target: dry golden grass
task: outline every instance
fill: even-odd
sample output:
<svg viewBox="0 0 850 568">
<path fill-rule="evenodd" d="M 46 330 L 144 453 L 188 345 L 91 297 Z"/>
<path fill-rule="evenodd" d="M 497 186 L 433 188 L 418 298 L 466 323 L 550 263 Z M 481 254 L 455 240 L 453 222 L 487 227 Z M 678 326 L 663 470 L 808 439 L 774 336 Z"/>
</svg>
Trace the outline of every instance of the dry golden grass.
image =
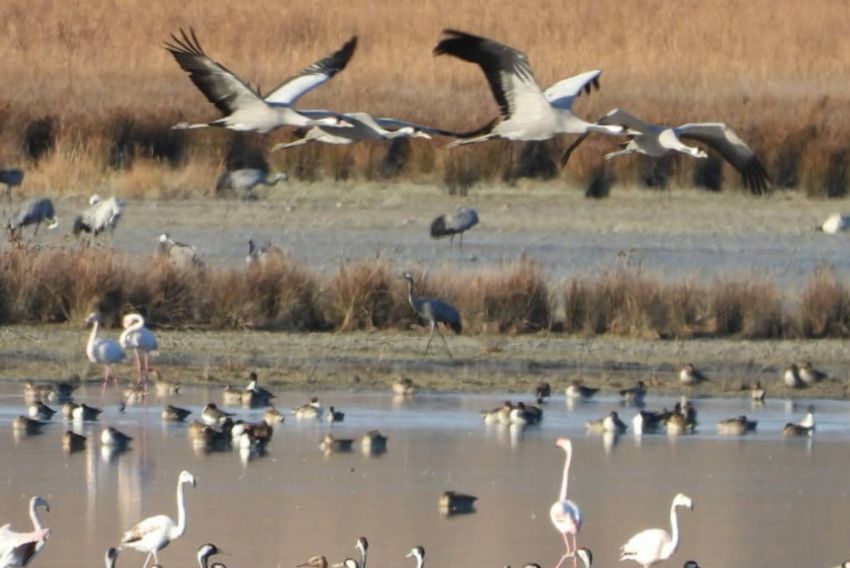
<svg viewBox="0 0 850 568">
<path fill-rule="evenodd" d="M 121 138 L 120 123 L 128 118 L 148 132 L 160 132 L 177 120 L 209 120 L 219 116 L 160 46 L 179 27 L 193 26 L 208 53 L 248 81 L 268 89 L 357 33 L 362 41 L 349 68 L 331 83 L 306 96 L 302 106 L 368 111 L 458 129 L 479 126 L 497 112 L 479 69 L 463 62 L 429 54 L 445 26 L 484 34 L 525 50 L 542 85 L 589 68 L 604 68 L 603 90 L 577 103 L 577 111 L 590 119 L 617 105 L 653 120 L 670 123 L 704 120 L 727 121 L 753 145 L 784 183 L 794 179 L 813 194 L 825 194 L 847 183 L 840 175 L 844 142 L 850 133 L 850 80 L 848 76 L 850 4 L 828 0 L 727 0 L 720 2 L 581 0 L 569 4 L 547 0 L 528 5 L 514 2 L 427 0 L 413 4 L 381 0 L 346 2 L 247 0 L 242 2 L 90 0 L 81 5 L 39 0 L 6 0 L 0 6 L 4 40 L 0 46 L 3 77 L 15 78 L 0 104 L 0 164 L 21 163 L 25 142 L 32 149 L 51 147 L 37 165 L 30 163 L 25 192 L 82 191 L 93 185 L 110 182 L 129 194 L 176 194 L 208 188 L 222 164 L 229 135 L 219 130 L 186 132 L 185 148 L 160 147 L 137 132 L 131 137 L 137 148 L 133 165 L 112 174 L 109 156 Z M 271 159 L 287 169 L 313 155 L 310 175 L 370 177 L 378 148 L 365 147 L 337 150 L 301 148 Z M 459 170 L 457 159 L 437 144 L 415 142 L 406 174 L 440 180 L 447 160 L 449 172 Z M 501 175 L 504 150 L 489 144 L 465 151 L 480 164 L 475 172 L 460 171 L 462 178 Z M 571 174 L 585 179 L 613 142 L 599 139 L 580 148 L 570 166 Z M 191 170 L 185 174 L 137 172 L 146 154 Z M 635 179 L 636 160 L 623 160 L 616 166 L 619 179 Z M 800 150 L 794 140 L 803 131 L 816 133 Z M 35 120 L 52 118 L 30 133 L 28 142 L 24 134 Z M 268 145 L 290 134 L 277 133 L 263 141 Z M 690 161 L 679 177 L 686 184 Z"/>
<path fill-rule="evenodd" d="M 336 274 L 323 278 L 285 254 L 249 268 L 179 269 L 161 258 L 138 259 L 103 249 L 17 249 L 0 251 L 0 323 L 82 321 L 88 312 L 98 309 L 107 325 L 117 325 L 123 312 L 142 312 L 153 325 L 161 328 L 250 329 L 301 331 L 407 329 L 420 322 L 408 302 L 407 289 L 399 268 L 384 258 L 342 263 Z M 697 283 L 690 280 L 668 283 L 644 273 L 640 266 L 625 265 L 596 276 L 578 276 L 561 285 L 550 282 L 537 263 L 522 257 L 516 262 L 476 273 L 459 273 L 451 269 L 415 274 L 415 295 L 425 298 L 436 297 L 452 303 L 462 315 L 465 334 L 524 333 L 549 330 L 591 336 L 607 334 L 648 339 L 707 337 L 777 338 L 850 337 L 850 291 L 827 269 L 816 270 L 800 297 L 782 297 L 774 283 L 757 275 Z"/>
</svg>

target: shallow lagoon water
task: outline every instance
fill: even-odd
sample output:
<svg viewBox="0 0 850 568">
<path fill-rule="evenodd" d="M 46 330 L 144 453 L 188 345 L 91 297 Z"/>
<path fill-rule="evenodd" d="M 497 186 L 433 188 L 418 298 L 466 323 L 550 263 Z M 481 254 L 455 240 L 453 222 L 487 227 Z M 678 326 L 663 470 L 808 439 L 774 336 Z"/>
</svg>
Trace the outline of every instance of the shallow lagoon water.
<svg viewBox="0 0 850 568">
<path fill-rule="evenodd" d="M 96 385 L 79 390 L 75 399 L 106 408 L 100 421 L 83 425 L 80 431 L 91 435 L 88 450 L 65 456 L 59 442 L 66 425 L 55 419 L 42 435 L 16 439 L 11 430 L 11 418 L 26 411 L 19 384 L 0 384 L 0 521 L 28 531 L 27 503 L 32 494 L 48 498 L 52 510 L 43 517 L 54 533 L 35 566 L 101 566 L 104 550 L 119 541 L 122 531 L 151 514 L 176 516 L 175 489 L 178 472 L 186 468 L 196 475 L 199 487 L 187 489 L 189 521 L 187 534 L 159 555 L 164 567 L 194 567 L 197 546 L 212 541 L 230 554 L 222 559 L 229 567 L 293 566 L 319 553 L 334 562 L 355 554 L 354 541 L 361 534 L 370 538 L 370 566 L 415 566 L 403 556 L 415 545 L 425 546 L 427 566 L 514 566 L 532 562 L 554 567 L 563 545 L 547 516 L 557 496 L 564 455 L 553 443 L 561 435 L 573 439 L 574 453 L 569 492 L 586 514 L 578 543 L 594 550 L 595 566 L 615 566 L 620 545 L 640 529 L 669 526 L 669 505 L 676 491 L 692 496 L 696 510 L 679 512 L 684 541 L 668 566 L 680 566 L 689 558 L 704 566 L 831 566 L 850 556 L 846 519 L 850 518 L 850 403 L 815 400 L 818 431 L 814 439 L 783 440 L 780 431 L 785 422 L 799 420 L 809 402 L 772 400 L 756 409 L 747 400 L 695 399 L 700 426 L 696 435 L 673 438 L 656 434 L 637 439 L 628 433 L 611 445 L 585 431 L 585 422 L 616 408 L 628 422 L 636 410 L 609 397 L 568 407 L 561 396 L 547 404 L 543 423 L 513 437 L 508 429 L 484 426 L 477 411 L 497 406 L 506 395 L 424 395 L 398 402 L 389 395 L 351 392 L 320 393 L 324 405 L 333 404 L 346 412 L 345 421 L 331 429 L 339 437 L 357 437 L 374 428 L 389 436 L 388 451 L 377 458 L 354 453 L 325 456 L 317 449 L 320 436 L 329 429 L 325 423 L 296 422 L 291 414 L 277 430 L 266 455 L 243 463 L 237 451 L 207 454 L 194 451 L 183 424 L 162 424 L 158 413 L 167 402 L 198 411 L 208 400 L 220 402 L 220 388 L 190 388 L 166 401 L 151 396 L 149 403 L 119 412 L 115 387 L 103 395 Z M 437 496 L 447 488 L 479 496 L 475 514 L 444 518 L 437 511 Z M 758 432 L 740 439 L 716 436 L 715 421 L 741 414 L 759 419 Z M 135 438 L 131 451 L 115 456 L 102 454 L 98 436 L 104 426 L 112 424 Z M 287 392 L 278 397 L 280 409 L 304 403 L 310 393 Z M 141 566 L 145 556 L 129 549 L 120 556 L 118 566 Z M 671 407 L 677 399 L 649 396 L 646 408 Z M 240 417 L 257 421 L 263 410 L 234 409 Z"/>
</svg>

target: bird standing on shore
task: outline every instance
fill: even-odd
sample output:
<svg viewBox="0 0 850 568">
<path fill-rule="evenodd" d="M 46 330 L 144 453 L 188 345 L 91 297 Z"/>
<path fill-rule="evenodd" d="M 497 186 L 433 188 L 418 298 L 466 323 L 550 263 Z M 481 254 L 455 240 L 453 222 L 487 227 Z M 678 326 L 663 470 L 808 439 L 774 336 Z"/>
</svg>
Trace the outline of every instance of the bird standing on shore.
<svg viewBox="0 0 850 568">
<path fill-rule="evenodd" d="M 55 209 L 51 200 L 47 198 L 36 198 L 25 203 L 8 221 L 6 225 L 7 230 L 11 239 L 16 240 L 20 238 L 20 234 L 24 226 L 34 225 L 33 237 L 37 236 L 41 223 L 49 220 L 48 229 L 51 230 L 58 226 L 58 217 L 55 213 Z"/>
<path fill-rule="evenodd" d="M 678 507 L 686 507 L 690 510 L 694 510 L 693 501 L 686 495 L 680 493 L 675 496 L 671 506 L 670 513 L 672 535 L 663 529 L 648 529 L 635 535 L 625 544 L 621 548 L 619 561 L 631 560 L 647 568 L 670 558 L 678 547 L 680 536 L 676 511 Z"/>
<path fill-rule="evenodd" d="M 118 381 L 113 372 L 112 365 L 126 360 L 126 354 L 119 343 L 111 339 L 99 338 L 97 336 L 100 322 L 98 313 L 93 311 L 86 320 L 86 325 L 92 325 L 92 329 L 86 349 L 86 355 L 91 363 L 100 364 L 104 365 L 104 388 L 108 383 L 111 377 L 117 386 Z"/>
<path fill-rule="evenodd" d="M 415 296 L 413 290 L 413 275 L 409 272 L 404 272 L 403 277 L 408 283 L 408 296 L 409 302 L 419 317 L 428 321 L 430 325 L 430 333 L 424 354 L 427 355 L 435 331 L 440 334 L 450 359 L 452 355 L 445 337 L 437 325 L 441 323 L 448 325 L 459 335 L 462 331 L 462 322 L 459 312 L 451 305 L 441 299 L 421 298 Z"/>
<path fill-rule="evenodd" d="M 126 203 L 113 196 L 104 200 L 96 193 L 89 200 L 90 206 L 79 214 L 75 219 L 72 228 L 73 235 L 78 238 L 81 233 L 90 233 L 94 238 L 107 231 L 112 234 L 123 214 Z"/>
<path fill-rule="evenodd" d="M 430 229 L 430 234 L 432 238 L 437 239 L 446 236 L 450 236 L 450 245 L 453 244 L 454 235 L 459 235 L 459 248 L 462 249 L 464 232 L 478 224 L 479 218 L 476 210 L 462 205 L 457 208 L 455 212 L 438 216 L 432 222 Z"/>
<path fill-rule="evenodd" d="M 136 313 L 132 313 L 124 316 L 122 323 L 124 330 L 119 338 L 119 343 L 123 349 L 132 349 L 135 354 L 140 384 L 144 376 L 146 382 L 150 369 L 149 360 L 150 354 L 158 349 L 158 342 L 156 337 L 151 330 L 145 327 L 145 318 L 140 314 Z M 142 364 L 142 358 L 139 352 L 144 352 L 144 367 Z"/>
</svg>

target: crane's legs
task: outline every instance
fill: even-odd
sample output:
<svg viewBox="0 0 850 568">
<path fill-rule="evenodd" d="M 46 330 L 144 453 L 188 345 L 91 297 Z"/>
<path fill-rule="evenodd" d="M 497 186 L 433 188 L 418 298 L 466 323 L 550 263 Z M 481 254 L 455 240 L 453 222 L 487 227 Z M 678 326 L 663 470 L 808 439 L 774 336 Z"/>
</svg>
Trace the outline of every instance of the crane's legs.
<svg viewBox="0 0 850 568">
<path fill-rule="evenodd" d="M 436 327 L 436 323 L 432 321 L 431 324 L 431 330 L 429 336 L 429 337 L 424 354 L 425 355 L 427 355 L 433 338 L 435 329 Z"/>
</svg>

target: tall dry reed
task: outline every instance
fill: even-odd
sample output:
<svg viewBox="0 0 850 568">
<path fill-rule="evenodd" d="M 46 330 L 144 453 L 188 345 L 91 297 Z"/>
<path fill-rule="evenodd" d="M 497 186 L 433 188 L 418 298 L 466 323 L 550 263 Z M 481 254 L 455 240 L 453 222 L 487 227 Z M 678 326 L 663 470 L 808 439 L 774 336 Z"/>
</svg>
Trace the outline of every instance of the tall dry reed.
<svg viewBox="0 0 850 568">
<path fill-rule="evenodd" d="M 576 112 L 591 119 L 614 107 L 623 107 L 650 120 L 671 124 L 704 120 L 729 122 L 757 150 L 783 187 L 802 186 L 811 193 L 827 196 L 846 191 L 844 147 L 850 133 L 850 86 L 844 63 L 850 56 L 850 39 L 844 29 L 850 18 L 850 4 L 828 0 L 738 0 L 704 3 L 662 1 L 580 0 L 565 10 L 562 2 L 543 0 L 530 10 L 523 3 L 433 0 L 413 4 L 379 0 L 325 2 L 249 0 L 239 3 L 187 0 L 183 2 L 90 0 L 81 5 L 41 0 L 8 0 L 0 4 L 0 21 L 6 22 L 0 56 L 3 75 L 16 80 L 0 104 L 0 163 L 22 163 L 30 170 L 24 192 L 66 191 L 81 192 L 106 180 L 129 192 L 146 193 L 142 182 L 123 182 L 123 177 L 168 185 L 163 195 L 175 195 L 207 189 L 223 164 L 231 136 L 219 129 L 170 136 L 162 128 L 179 120 L 209 120 L 219 116 L 161 46 L 171 33 L 192 25 L 209 54 L 265 91 L 358 33 L 361 44 L 348 70 L 298 103 L 304 106 L 367 111 L 455 129 L 469 129 L 485 123 L 497 113 L 481 72 L 471 64 L 430 54 L 444 27 L 466 28 L 525 50 L 542 85 L 587 69 L 604 68 L 601 91 L 577 99 Z M 478 167 L 460 166 L 454 152 L 418 140 L 412 144 L 402 175 L 447 181 L 448 188 L 462 192 L 472 178 L 498 179 L 506 173 L 505 155 L 492 144 L 472 156 Z M 303 147 L 271 158 L 274 166 L 295 170 L 300 177 L 371 177 L 384 152 Z M 614 141 L 602 140 L 581 146 L 571 161 L 569 174 L 585 180 Z M 145 161 L 163 168 L 190 168 L 190 175 L 177 180 L 136 170 Z M 614 165 L 617 180 L 638 181 L 638 161 L 625 158 Z M 689 184 L 694 161 L 680 160 L 674 183 Z M 261 139 L 264 147 L 293 134 L 277 133 Z M 817 132 L 812 142 L 798 144 L 798 133 Z M 726 167 L 725 179 L 737 186 L 737 176 Z M 651 22 L 653 34 L 638 29 L 640 23 Z M 518 163 L 518 149 L 509 158 Z"/>
</svg>

